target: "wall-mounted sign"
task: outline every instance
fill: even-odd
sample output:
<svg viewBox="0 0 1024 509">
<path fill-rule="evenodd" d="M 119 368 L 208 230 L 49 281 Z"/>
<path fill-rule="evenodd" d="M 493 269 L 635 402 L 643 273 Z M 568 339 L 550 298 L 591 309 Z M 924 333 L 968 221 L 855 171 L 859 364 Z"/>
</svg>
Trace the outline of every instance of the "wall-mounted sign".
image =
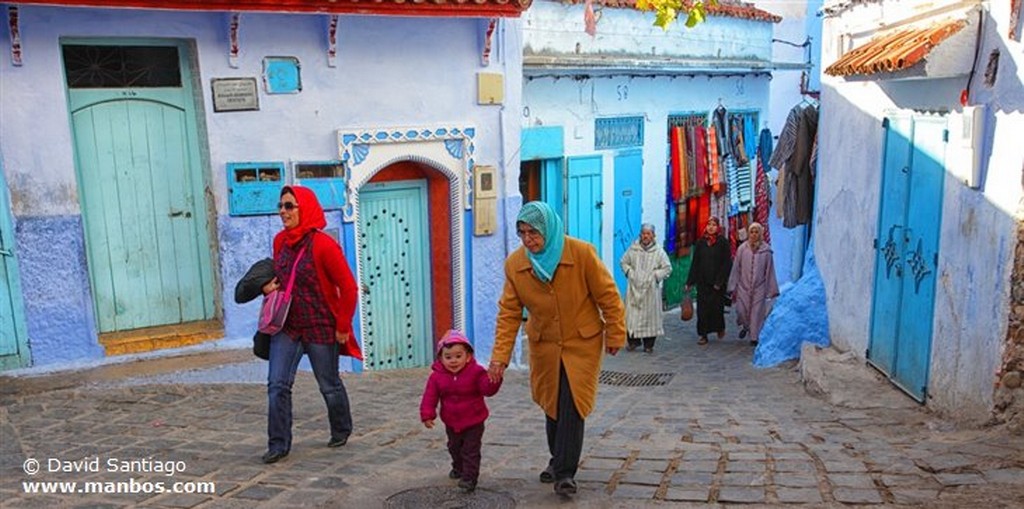
<svg viewBox="0 0 1024 509">
<path fill-rule="evenodd" d="M 257 78 L 222 78 L 211 80 L 213 104 L 215 112 L 246 111 L 259 110 Z"/>
<path fill-rule="evenodd" d="M 302 88 L 301 83 L 300 64 L 297 58 L 291 57 L 265 57 L 263 61 L 263 77 L 266 91 L 270 94 L 299 93 Z"/>
</svg>

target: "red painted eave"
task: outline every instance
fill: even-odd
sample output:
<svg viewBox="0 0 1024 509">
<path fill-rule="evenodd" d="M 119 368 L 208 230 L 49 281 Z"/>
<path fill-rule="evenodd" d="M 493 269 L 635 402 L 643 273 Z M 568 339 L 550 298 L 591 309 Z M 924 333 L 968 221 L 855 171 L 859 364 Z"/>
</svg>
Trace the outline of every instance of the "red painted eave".
<svg viewBox="0 0 1024 509">
<path fill-rule="evenodd" d="M 531 4 L 532 0 L 241 0 L 20 0 L 10 3 L 14 5 L 40 5 L 74 7 L 116 8 L 191 11 L 245 12 L 351 14 L 440 17 L 519 17 Z"/>
</svg>

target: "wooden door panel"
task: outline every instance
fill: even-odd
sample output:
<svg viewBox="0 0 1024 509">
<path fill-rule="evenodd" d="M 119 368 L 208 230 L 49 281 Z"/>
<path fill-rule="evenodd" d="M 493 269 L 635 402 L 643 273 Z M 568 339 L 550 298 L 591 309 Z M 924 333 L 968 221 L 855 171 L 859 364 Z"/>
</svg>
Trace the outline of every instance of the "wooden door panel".
<svg viewBox="0 0 1024 509">
<path fill-rule="evenodd" d="M 427 219 L 427 187 L 425 181 L 407 181 L 365 185 L 360 193 L 359 234 L 360 281 L 368 291 L 363 293 L 363 339 L 367 350 L 365 364 L 367 370 L 393 369 L 426 366 L 432 362 L 432 315 L 429 252 L 429 223 Z"/>
<path fill-rule="evenodd" d="M 568 181 L 569 179 L 567 222 L 568 234 L 593 244 L 600 255 L 601 251 L 601 210 L 603 206 L 601 190 L 602 182 L 602 156 L 570 157 L 568 163 Z"/>
<path fill-rule="evenodd" d="M 898 333 L 899 309 L 904 271 L 900 261 L 904 251 L 905 219 L 909 180 L 910 149 L 912 125 L 909 117 L 890 117 L 886 133 L 879 223 L 876 245 L 875 277 L 871 329 L 869 343 L 869 360 L 886 374 L 892 374 L 895 368 Z"/>
<path fill-rule="evenodd" d="M 904 272 L 899 326 L 900 332 L 895 380 L 907 391 L 922 401 L 925 395 L 929 368 L 934 310 L 934 299 L 937 271 L 936 265 L 941 221 L 941 208 L 944 177 L 944 143 L 945 118 L 928 118 L 915 121 L 907 214 L 907 242 L 902 261 Z"/>
<path fill-rule="evenodd" d="M 641 223 L 642 203 L 642 157 L 640 151 L 636 151 L 616 155 L 614 162 L 615 181 L 614 198 L 614 211 L 613 258 L 612 262 L 613 272 L 621 296 L 625 298 L 627 282 L 619 262 L 629 247 L 639 236 Z"/>
</svg>

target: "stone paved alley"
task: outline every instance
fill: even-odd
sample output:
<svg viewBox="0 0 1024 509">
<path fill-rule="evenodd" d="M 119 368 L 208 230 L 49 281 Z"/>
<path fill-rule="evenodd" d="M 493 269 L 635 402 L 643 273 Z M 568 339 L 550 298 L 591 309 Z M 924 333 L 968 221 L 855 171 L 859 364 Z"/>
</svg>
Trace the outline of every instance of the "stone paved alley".
<svg viewBox="0 0 1024 509">
<path fill-rule="evenodd" d="M 447 476 L 448 464 L 443 430 L 426 430 L 418 421 L 418 403 L 427 369 L 345 375 L 357 429 L 346 447 L 328 450 L 325 409 L 310 372 L 300 372 L 295 393 L 295 441 L 290 457 L 269 467 L 258 462 L 265 446 L 265 365 L 241 350 L 154 361 L 170 373 L 129 376 L 124 367 L 107 366 L 121 375 L 58 374 L 42 378 L 2 378 L 0 417 L 0 506 L 14 507 L 500 507 L 781 506 L 1024 507 L 1024 441 L 998 428 L 962 428 L 928 413 L 873 375 L 849 406 L 834 406 L 806 393 L 795 363 L 764 371 L 750 366 L 752 347 L 732 334 L 703 348 L 696 345 L 692 326 L 666 313 L 668 340 L 659 340 L 653 355 L 624 351 L 605 362 L 604 371 L 626 374 L 662 374 L 649 380 L 665 385 L 638 387 L 601 384 L 596 412 L 588 419 L 579 493 L 570 503 L 561 500 L 536 477 L 546 460 L 542 414 L 529 399 L 526 371 L 511 371 L 501 392 L 489 400 L 492 416 L 487 425 L 480 487 L 474 495 L 458 495 Z M 25 494 L 25 483 L 33 481 L 106 482 L 135 483 L 135 493 L 85 494 Z M 215 494 L 143 493 L 142 484 L 189 482 L 215 482 Z M 69 462 L 98 459 L 99 472 L 50 472 L 54 459 Z M 141 471 L 141 459 L 185 469 L 172 475 Z M 24 472 L 31 459 L 39 460 L 40 472 L 31 477 Z M 136 465 L 107 471 L 125 460 L 136 460 Z"/>
</svg>

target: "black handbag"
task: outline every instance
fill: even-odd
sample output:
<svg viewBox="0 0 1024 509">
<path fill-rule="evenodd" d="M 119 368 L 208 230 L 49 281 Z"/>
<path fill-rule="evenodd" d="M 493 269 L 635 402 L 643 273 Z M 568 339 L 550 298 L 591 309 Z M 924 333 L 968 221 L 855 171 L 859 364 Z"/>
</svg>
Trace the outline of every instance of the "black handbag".
<svg viewBox="0 0 1024 509">
<path fill-rule="evenodd" d="M 271 336 L 261 332 L 256 332 L 253 338 L 253 354 L 257 357 L 264 360 L 269 360 L 269 356 Z"/>
</svg>

